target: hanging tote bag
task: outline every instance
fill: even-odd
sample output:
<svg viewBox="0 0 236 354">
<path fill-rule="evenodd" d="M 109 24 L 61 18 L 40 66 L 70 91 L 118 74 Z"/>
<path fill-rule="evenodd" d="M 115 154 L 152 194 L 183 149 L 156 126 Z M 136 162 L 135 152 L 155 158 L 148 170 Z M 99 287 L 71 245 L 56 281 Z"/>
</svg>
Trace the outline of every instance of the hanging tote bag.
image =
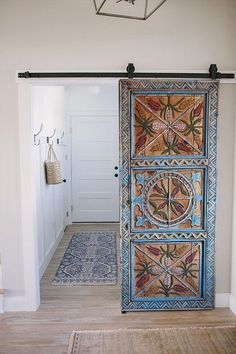
<svg viewBox="0 0 236 354">
<path fill-rule="evenodd" d="M 50 144 L 49 146 L 47 159 L 45 162 L 46 180 L 47 184 L 57 184 L 62 183 L 61 171 L 61 167 L 60 162 L 61 161 L 57 160 L 57 157 L 52 145 Z"/>
</svg>

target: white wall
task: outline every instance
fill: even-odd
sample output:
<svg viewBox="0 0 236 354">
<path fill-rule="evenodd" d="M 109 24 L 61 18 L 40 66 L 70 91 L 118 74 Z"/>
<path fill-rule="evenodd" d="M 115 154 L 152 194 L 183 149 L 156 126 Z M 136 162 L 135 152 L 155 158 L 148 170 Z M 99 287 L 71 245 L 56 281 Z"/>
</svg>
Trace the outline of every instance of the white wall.
<svg viewBox="0 0 236 354">
<path fill-rule="evenodd" d="M 21 201 L 20 178 L 19 131 L 21 123 L 18 116 L 18 85 L 16 81 L 16 70 L 45 71 L 104 70 L 123 71 L 128 62 L 134 62 L 139 71 L 168 70 L 206 70 L 210 63 L 217 63 L 220 70 L 236 70 L 236 0 L 169 0 L 146 22 L 117 19 L 99 16 L 95 16 L 92 1 L 84 0 L 49 0 L 45 1 L 31 0 L 0 0 L 0 118 L 1 122 L 0 137 L 0 150 L 1 168 L 0 201 L 1 233 L 0 248 L 2 256 L 3 284 L 7 291 L 7 296 L 24 296 L 25 284 L 22 251 Z M 222 146 L 219 167 L 220 186 L 225 182 L 223 190 L 218 188 L 219 195 L 218 200 L 224 200 L 226 210 L 232 210 L 232 198 L 229 191 L 231 187 L 227 176 L 233 173 L 232 167 L 228 159 L 224 170 L 224 156 L 226 149 L 230 156 L 233 146 L 233 136 L 229 133 L 233 125 L 233 113 L 231 108 L 221 107 L 221 126 L 219 142 Z M 222 276 L 217 278 L 217 291 L 229 292 L 229 276 L 224 279 L 229 268 L 230 225 L 224 231 L 227 242 L 219 231 L 220 224 L 218 220 L 217 243 L 217 250 L 224 249 L 224 258 L 220 259 L 221 255 L 218 251 L 217 262 L 224 265 Z M 232 222 L 230 214 L 226 214 L 224 224 Z M 227 112 L 227 128 L 222 124 L 225 117 L 225 108 Z M 227 140 L 227 145 L 222 144 Z"/>
<path fill-rule="evenodd" d="M 86 111 L 113 111 L 118 114 L 119 110 L 119 97 L 118 80 L 109 81 L 101 83 L 91 80 L 90 83 L 85 83 L 78 85 L 68 85 L 66 88 L 66 107 L 67 113 L 76 113 Z"/>
<path fill-rule="evenodd" d="M 218 144 L 217 149 L 218 153 L 217 162 L 217 192 L 216 215 L 216 291 L 220 293 L 230 293 L 231 271 L 231 250 L 233 213 L 232 215 L 233 195 L 234 163 L 234 127 L 235 123 L 234 120 L 236 89 L 236 85 L 225 84 L 221 84 L 219 90 L 219 106 L 218 129 Z"/>
<path fill-rule="evenodd" d="M 39 130 L 41 122 L 43 125 L 43 130 L 41 134 L 45 135 L 51 135 L 56 128 L 56 133 L 54 138 L 60 136 L 65 129 L 65 109 L 66 105 L 65 98 L 65 90 L 64 86 L 32 86 L 32 97 L 33 123 L 34 131 L 36 132 Z"/>
<path fill-rule="evenodd" d="M 57 140 L 66 129 L 65 118 L 65 92 L 64 87 L 58 86 L 34 86 L 32 89 L 32 115 L 34 130 L 37 134 L 42 123 L 43 125 L 43 130 L 36 138 L 36 144 L 41 143 L 38 145 L 34 145 L 34 168 L 36 189 L 37 207 L 37 233 L 38 255 L 38 265 L 40 277 L 42 276 L 63 234 L 66 220 L 66 207 L 65 188 L 64 184 L 52 185 L 47 185 L 45 174 L 45 160 L 47 159 L 48 145 L 46 141 L 46 137 L 52 135 L 56 128 L 56 134 L 51 140 L 58 159 L 61 161 L 62 173 L 64 179 L 66 173 L 65 158 L 65 145 L 57 145 Z"/>
<path fill-rule="evenodd" d="M 230 306 L 231 310 L 233 311 L 236 316 L 236 255 L 236 217 L 235 219 L 236 211 L 236 177 L 235 179 L 236 173 L 236 164 L 234 164 L 234 188 L 232 192 L 233 196 L 234 203 L 233 204 L 233 216 L 234 214 L 233 221 L 233 234 L 232 241 L 231 254 L 232 258 L 231 275 L 231 287 Z M 236 118 L 236 94 L 234 103 L 235 107 L 235 120 Z M 236 140 L 234 146 L 234 151 L 235 155 L 233 156 L 236 156 Z M 236 124 L 235 126 L 234 133 L 236 137 Z"/>
</svg>

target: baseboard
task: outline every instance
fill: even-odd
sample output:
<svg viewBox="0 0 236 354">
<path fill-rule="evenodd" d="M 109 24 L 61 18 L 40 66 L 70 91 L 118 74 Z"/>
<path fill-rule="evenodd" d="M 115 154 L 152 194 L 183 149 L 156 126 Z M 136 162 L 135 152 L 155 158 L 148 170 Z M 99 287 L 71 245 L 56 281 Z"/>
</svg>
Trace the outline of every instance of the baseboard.
<svg viewBox="0 0 236 354">
<path fill-rule="evenodd" d="M 215 307 L 218 308 L 227 307 L 225 308 L 229 307 L 229 305 L 230 293 L 216 293 L 215 300 Z"/>
<path fill-rule="evenodd" d="M 25 311 L 29 310 L 26 305 L 26 297 L 24 296 L 10 296 L 8 297 L 5 293 L 3 300 L 3 312 L 14 311 Z"/>
<path fill-rule="evenodd" d="M 58 245 L 62 238 L 64 234 L 64 233 L 63 229 L 58 235 L 55 240 L 55 241 L 51 247 L 49 252 L 48 252 L 41 265 L 40 264 L 39 273 L 40 279 L 41 279 L 43 275 L 51 260 L 51 259 L 55 252 Z"/>
<path fill-rule="evenodd" d="M 35 311 L 35 309 L 32 309 L 27 306 L 26 302 L 26 298 L 23 296 L 17 296 L 7 297 L 5 294 L 4 299 L 2 295 L 1 297 L 0 295 L 0 313 L 6 312 L 9 311 Z M 236 298 L 231 295 L 228 293 L 217 293 L 216 296 L 216 308 L 225 307 L 230 307 L 231 311 L 236 315 Z M 1 299 L 2 301 L 2 310 L 1 307 Z"/>
<path fill-rule="evenodd" d="M 2 267 L 0 262 L 0 313 L 3 313 L 3 289 L 2 274 Z"/>
<path fill-rule="evenodd" d="M 5 312 L 3 310 L 3 296 L 4 295 L 0 294 L 0 313 L 1 313 Z"/>
<path fill-rule="evenodd" d="M 232 312 L 236 315 L 236 297 L 231 294 L 230 296 L 229 305 L 229 306 Z"/>
</svg>

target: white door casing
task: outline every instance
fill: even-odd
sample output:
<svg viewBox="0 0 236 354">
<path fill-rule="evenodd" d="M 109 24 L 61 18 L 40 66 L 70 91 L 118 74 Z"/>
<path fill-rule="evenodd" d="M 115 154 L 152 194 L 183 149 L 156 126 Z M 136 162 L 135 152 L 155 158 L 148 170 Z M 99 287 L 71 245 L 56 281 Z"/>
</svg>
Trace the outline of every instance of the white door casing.
<svg viewBox="0 0 236 354">
<path fill-rule="evenodd" d="M 118 114 L 112 114 L 97 112 L 92 114 L 88 115 L 73 115 L 71 118 L 71 145 L 72 189 L 72 222 L 119 222 L 119 123 Z"/>
</svg>

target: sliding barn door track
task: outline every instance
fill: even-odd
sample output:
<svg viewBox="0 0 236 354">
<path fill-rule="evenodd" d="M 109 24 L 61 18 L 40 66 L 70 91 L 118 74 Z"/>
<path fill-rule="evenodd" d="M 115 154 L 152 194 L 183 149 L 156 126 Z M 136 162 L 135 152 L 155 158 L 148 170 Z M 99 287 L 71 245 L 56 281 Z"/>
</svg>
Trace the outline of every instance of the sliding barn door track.
<svg viewBox="0 0 236 354">
<path fill-rule="evenodd" d="M 133 63 L 129 63 L 126 69 L 126 72 L 31 72 L 27 71 L 18 73 L 18 78 L 30 79 L 31 78 L 126 78 L 130 79 L 137 78 L 141 79 L 143 78 L 147 79 L 158 78 L 175 78 L 188 79 L 210 79 L 214 80 L 219 79 L 234 79 L 235 77 L 234 73 L 224 73 L 218 72 L 217 64 L 211 64 L 209 68 L 209 73 L 164 73 L 135 72 L 135 67 Z"/>
</svg>

